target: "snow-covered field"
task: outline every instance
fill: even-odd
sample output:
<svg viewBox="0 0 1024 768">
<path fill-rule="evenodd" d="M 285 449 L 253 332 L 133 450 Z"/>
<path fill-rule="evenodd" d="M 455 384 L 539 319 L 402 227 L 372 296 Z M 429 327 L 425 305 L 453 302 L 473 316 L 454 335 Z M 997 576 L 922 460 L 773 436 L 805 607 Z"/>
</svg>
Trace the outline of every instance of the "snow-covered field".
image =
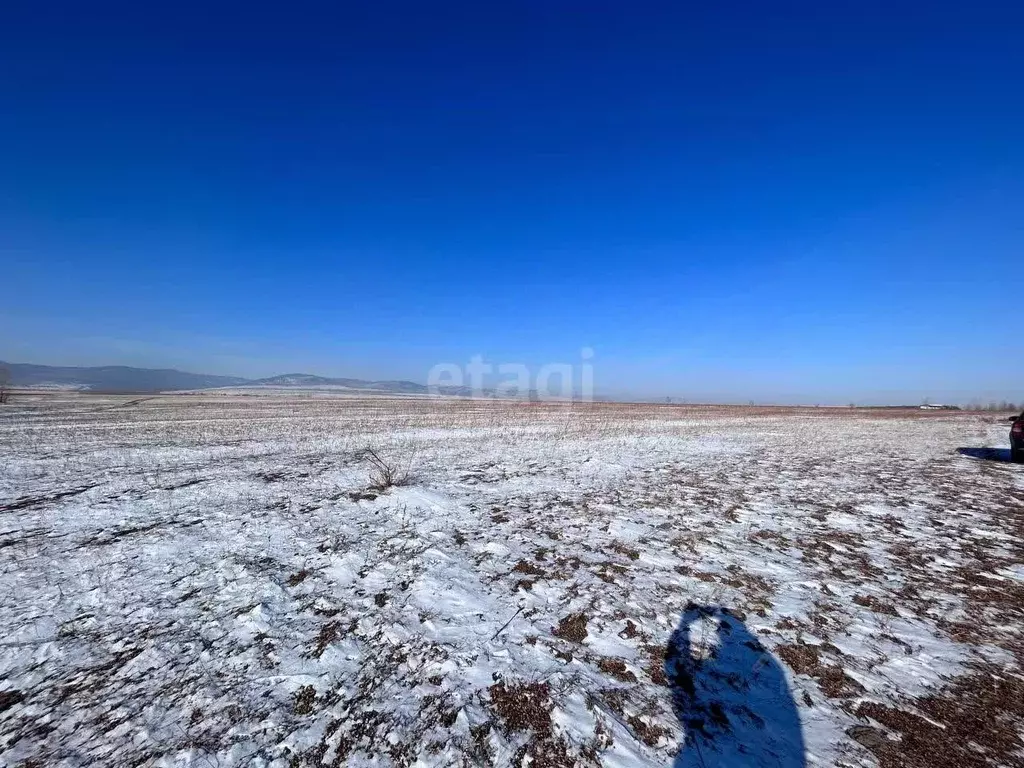
<svg viewBox="0 0 1024 768">
<path fill-rule="evenodd" d="M 474 765 L 967 766 L 1024 764 L 1024 468 L 1000 461 L 1004 453 L 956 449 L 1007 445 L 1006 424 L 978 414 L 602 405 L 547 405 L 447 400 L 208 396 L 112 397 L 59 394 L 25 397 L 0 410 L 0 722 L 0 765 Z M 373 490 L 369 449 L 397 470 L 401 486 Z"/>
</svg>

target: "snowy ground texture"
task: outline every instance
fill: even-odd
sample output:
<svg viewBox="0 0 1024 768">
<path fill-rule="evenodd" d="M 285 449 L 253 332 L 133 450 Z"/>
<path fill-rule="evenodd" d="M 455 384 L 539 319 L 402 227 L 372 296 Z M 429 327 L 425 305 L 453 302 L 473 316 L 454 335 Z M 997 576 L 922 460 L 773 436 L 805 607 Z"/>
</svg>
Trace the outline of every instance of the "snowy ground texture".
<svg viewBox="0 0 1024 768">
<path fill-rule="evenodd" d="M 0 766 L 642 765 L 747 766 L 1024 766 L 1024 467 L 1006 463 L 1006 423 L 980 414 L 610 405 L 575 406 L 456 401 L 209 396 L 107 397 L 63 394 L 23 398 L 0 411 L 0 709 Z M 374 490 L 369 449 L 397 469 L 401 486 Z"/>
</svg>

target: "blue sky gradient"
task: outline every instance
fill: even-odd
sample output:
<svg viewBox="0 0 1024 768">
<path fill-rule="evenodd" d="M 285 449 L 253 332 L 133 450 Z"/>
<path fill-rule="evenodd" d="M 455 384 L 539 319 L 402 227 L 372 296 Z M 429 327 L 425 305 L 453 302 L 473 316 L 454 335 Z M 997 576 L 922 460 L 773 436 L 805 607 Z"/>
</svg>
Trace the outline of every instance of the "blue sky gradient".
<svg viewBox="0 0 1024 768">
<path fill-rule="evenodd" d="M 475 353 L 492 362 L 576 363 L 581 347 L 592 347 L 599 392 L 719 400 L 839 403 L 1024 398 L 1024 45 L 1024 8 L 1012 3 L 791 3 L 757 4 L 602 3 L 229 5 L 67 4 L 17 4 L 0 28 L 0 359 L 57 364 L 129 364 L 256 376 L 290 371 L 423 381 L 435 362 L 465 363 Z"/>
</svg>

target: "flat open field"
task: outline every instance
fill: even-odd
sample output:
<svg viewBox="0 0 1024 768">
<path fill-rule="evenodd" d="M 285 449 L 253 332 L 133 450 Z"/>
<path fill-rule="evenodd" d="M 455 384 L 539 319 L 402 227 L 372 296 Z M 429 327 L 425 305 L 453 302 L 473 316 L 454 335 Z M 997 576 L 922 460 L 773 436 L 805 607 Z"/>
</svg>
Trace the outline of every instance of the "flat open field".
<svg viewBox="0 0 1024 768">
<path fill-rule="evenodd" d="M 117 397 L 57 395 L 16 400 L 0 413 L 0 765 L 187 765 L 210 766 L 402 765 L 987 766 L 1024 764 L 1024 468 L 1001 461 L 1005 453 L 956 449 L 1007 446 L 1006 423 L 982 414 L 610 405 L 570 406 L 461 401 L 205 396 Z M 395 470 L 399 486 L 375 490 L 369 449 Z"/>
</svg>

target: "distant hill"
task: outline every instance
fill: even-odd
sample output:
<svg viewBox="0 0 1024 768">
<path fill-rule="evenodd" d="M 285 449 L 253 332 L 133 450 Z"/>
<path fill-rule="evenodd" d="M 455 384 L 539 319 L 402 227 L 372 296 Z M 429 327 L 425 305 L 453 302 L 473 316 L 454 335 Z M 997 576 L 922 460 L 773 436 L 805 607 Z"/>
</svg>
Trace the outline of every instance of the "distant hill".
<svg viewBox="0 0 1024 768">
<path fill-rule="evenodd" d="M 191 373 L 172 369 L 150 369 L 119 366 L 82 367 L 36 365 L 0 361 L 0 368 L 6 368 L 10 373 L 10 384 L 15 387 L 67 389 L 98 391 L 149 392 L 168 390 L 209 388 L 245 384 L 250 380 L 238 377 Z"/>
<path fill-rule="evenodd" d="M 7 368 L 11 377 L 10 385 L 14 387 L 117 392 L 151 392 L 200 389 L 240 386 L 279 388 L 322 388 L 360 390 L 409 394 L 424 394 L 429 391 L 425 385 L 399 380 L 376 381 L 351 378 L 333 378 L 301 373 L 293 373 L 258 379 L 185 372 L 173 369 L 152 369 L 121 366 L 81 367 L 36 365 L 0 361 L 0 368 Z"/>
<path fill-rule="evenodd" d="M 428 392 L 428 387 L 410 381 L 394 380 L 375 381 L 350 378 L 335 378 L 299 373 L 290 373 L 251 381 L 249 385 L 273 387 L 324 388 L 337 388 L 381 391 L 401 393 L 424 394 Z"/>
<path fill-rule="evenodd" d="M 431 393 L 426 385 L 404 380 L 367 380 L 355 378 L 334 378 L 302 373 L 291 373 L 257 379 L 185 372 L 174 369 L 154 369 L 119 366 L 84 367 L 50 366 L 0 361 L 0 368 L 6 368 L 10 373 L 10 385 L 15 388 L 58 389 L 103 392 L 145 393 L 168 391 L 209 389 L 235 387 L 277 389 L 312 389 L 411 395 L 422 395 Z M 493 397 L 499 395 L 494 390 L 486 389 L 475 393 L 467 386 L 442 386 L 437 389 L 438 394 L 460 397 L 476 396 Z M 502 397 L 534 398 L 537 394 L 531 390 L 523 393 L 504 391 Z"/>
</svg>

